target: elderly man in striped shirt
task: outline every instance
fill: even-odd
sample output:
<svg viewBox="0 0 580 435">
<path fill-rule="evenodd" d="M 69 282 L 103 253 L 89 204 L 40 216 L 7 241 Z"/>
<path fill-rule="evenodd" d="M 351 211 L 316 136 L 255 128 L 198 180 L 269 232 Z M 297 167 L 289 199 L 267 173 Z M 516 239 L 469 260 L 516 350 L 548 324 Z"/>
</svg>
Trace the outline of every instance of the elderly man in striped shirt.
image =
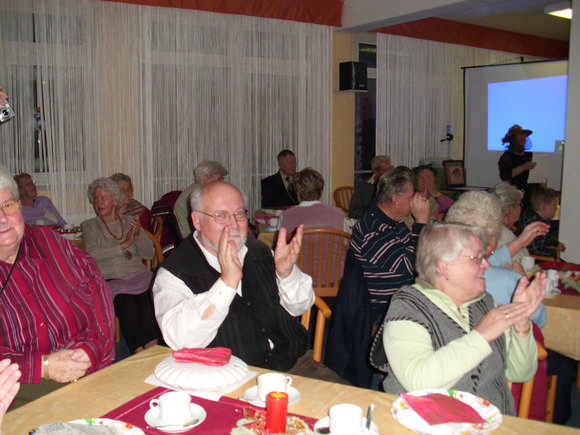
<svg viewBox="0 0 580 435">
<path fill-rule="evenodd" d="M 403 286 L 413 284 L 415 277 L 415 254 L 419 233 L 429 218 L 429 203 L 421 193 L 414 193 L 414 174 L 408 167 L 400 166 L 380 177 L 378 182 L 376 203 L 372 204 L 353 229 L 351 245 L 356 259 L 360 262 L 371 302 L 373 325 L 378 325 L 382 321 L 393 293 Z M 414 223 L 411 232 L 403 221 L 409 215 L 413 215 Z"/>
</svg>

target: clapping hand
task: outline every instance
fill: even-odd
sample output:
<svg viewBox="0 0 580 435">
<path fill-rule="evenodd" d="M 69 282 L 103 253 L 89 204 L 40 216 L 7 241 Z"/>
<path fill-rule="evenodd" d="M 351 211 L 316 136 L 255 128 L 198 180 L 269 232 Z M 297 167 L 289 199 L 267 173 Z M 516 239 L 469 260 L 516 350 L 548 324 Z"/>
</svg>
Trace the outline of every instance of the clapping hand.
<svg viewBox="0 0 580 435">
<path fill-rule="evenodd" d="M 141 224 L 138 217 L 134 217 L 130 224 L 131 227 L 130 232 L 133 232 L 133 240 L 137 240 L 139 237 L 141 228 L 142 228 Z"/>
<path fill-rule="evenodd" d="M 537 309 L 542 302 L 546 291 L 546 272 L 536 272 L 534 278 L 530 283 L 526 277 L 522 277 L 519 281 L 512 298 L 512 302 L 528 302 L 529 305 L 527 310 L 525 318 L 520 321 L 516 326 L 518 330 L 523 330 L 527 328 L 528 319 Z"/>
<path fill-rule="evenodd" d="M 235 241 L 230 239 L 230 235 L 231 229 L 226 226 L 223 230 L 218 243 L 217 257 L 221 270 L 221 277 L 225 284 L 229 287 L 236 289 L 243 276 L 242 271 L 242 265 L 238 253 Z"/>
<path fill-rule="evenodd" d="M 519 237 L 521 239 L 523 247 L 527 247 L 533 242 L 535 238 L 539 236 L 543 236 L 549 233 L 550 229 L 550 225 L 540 221 L 536 221 L 531 223 L 526 226 L 522 232 Z"/>
<path fill-rule="evenodd" d="M 425 224 L 429 221 L 430 207 L 429 202 L 422 193 L 416 192 L 412 198 L 410 206 L 411 213 L 415 219 L 415 223 L 421 223 Z"/>
<path fill-rule="evenodd" d="M 545 294 L 546 282 L 546 274 L 543 272 L 538 272 L 532 282 L 528 285 L 528 278 L 522 277 L 519 281 L 510 304 L 501 305 L 489 311 L 482 319 L 476 329 L 486 341 L 491 342 L 503 334 L 509 327 L 514 326 L 520 331 L 524 331 L 528 329 L 529 325 L 529 318 L 536 310 L 542 301 Z"/>
<path fill-rule="evenodd" d="M 294 266 L 298 259 L 301 250 L 303 235 L 303 225 L 299 225 L 294 236 L 290 242 L 286 243 L 287 232 L 286 228 L 281 228 L 279 232 L 276 246 L 274 256 L 276 270 L 281 279 L 289 276 Z"/>
<path fill-rule="evenodd" d="M 136 216 L 130 223 L 130 228 L 125 238 L 121 244 L 121 249 L 124 250 L 128 249 L 134 241 L 138 239 L 141 227 L 141 224 Z"/>
<path fill-rule="evenodd" d="M 11 363 L 10 359 L 5 359 L 0 362 L 0 426 L 1 426 L 3 417 L 17 393 L 20 387 L 19 381 L 21 374 L 16 363 Z"/>
</svg>

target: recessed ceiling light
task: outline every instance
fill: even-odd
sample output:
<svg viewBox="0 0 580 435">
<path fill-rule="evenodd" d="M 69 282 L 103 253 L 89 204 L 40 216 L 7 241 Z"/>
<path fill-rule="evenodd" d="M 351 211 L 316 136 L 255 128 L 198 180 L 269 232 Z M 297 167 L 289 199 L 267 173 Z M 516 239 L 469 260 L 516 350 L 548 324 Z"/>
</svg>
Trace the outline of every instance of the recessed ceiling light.
<svg viewBox="0 0 580 435">
<path fill-rule="evenodd" d="M 572 10 L 570 1 L 562 1 L 564 2 L 559 2 L 545 7 L 544 10 L 545 13 L 555 16 L 568 19 L 572 19 Z"/>
</svg>

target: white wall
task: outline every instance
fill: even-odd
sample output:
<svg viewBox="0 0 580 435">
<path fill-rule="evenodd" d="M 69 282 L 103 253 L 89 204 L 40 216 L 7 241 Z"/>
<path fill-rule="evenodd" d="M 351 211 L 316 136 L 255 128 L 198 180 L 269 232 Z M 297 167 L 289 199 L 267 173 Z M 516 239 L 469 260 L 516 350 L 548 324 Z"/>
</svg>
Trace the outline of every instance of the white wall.
<svg viewBox="0 0 580 435">
<path fill-rule="evenodd" d="M 566 244 L 568 250 L 560 256 L 568 262 L 580 263 L 580 232 L 578 227 L 580 223 L 580 173 L 578 166 L 580 162 L 580 124 L 579 120 L 580 110 L 580 7 L 577 2 L 574 8 L 574 16 L 571 27 L 569 61 L 568 98 L 566 132 L 566 144 L 564 160 L 562 191 L 562 204 L 560 228 L 560 241 Z"/>
</svg>

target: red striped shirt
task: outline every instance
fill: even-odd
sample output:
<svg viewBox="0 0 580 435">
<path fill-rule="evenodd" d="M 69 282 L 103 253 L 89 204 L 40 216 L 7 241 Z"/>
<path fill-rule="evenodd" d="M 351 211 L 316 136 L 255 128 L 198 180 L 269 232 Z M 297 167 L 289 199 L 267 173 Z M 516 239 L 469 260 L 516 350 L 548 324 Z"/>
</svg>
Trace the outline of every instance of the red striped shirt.
<svg viewBox="0 0 580 435">
<path fill-rule="evenodd" d="M 63 349 L 83 349 L 91 359 L 91 372 L 110 365 L 114 358 L 114 312 L 110 291 L 93 258 L 47 227 L 26 225 L 20 254 L 8 283 L 0 296 L 0 358 L 8 358 L 19 364 L 22 374 L 21 383 L 37 383 L 41 381 L 42 367 L 41 356 Z M 7 281 L 12 265 L 0 261 L 0 288 Z"/>
</svg>

